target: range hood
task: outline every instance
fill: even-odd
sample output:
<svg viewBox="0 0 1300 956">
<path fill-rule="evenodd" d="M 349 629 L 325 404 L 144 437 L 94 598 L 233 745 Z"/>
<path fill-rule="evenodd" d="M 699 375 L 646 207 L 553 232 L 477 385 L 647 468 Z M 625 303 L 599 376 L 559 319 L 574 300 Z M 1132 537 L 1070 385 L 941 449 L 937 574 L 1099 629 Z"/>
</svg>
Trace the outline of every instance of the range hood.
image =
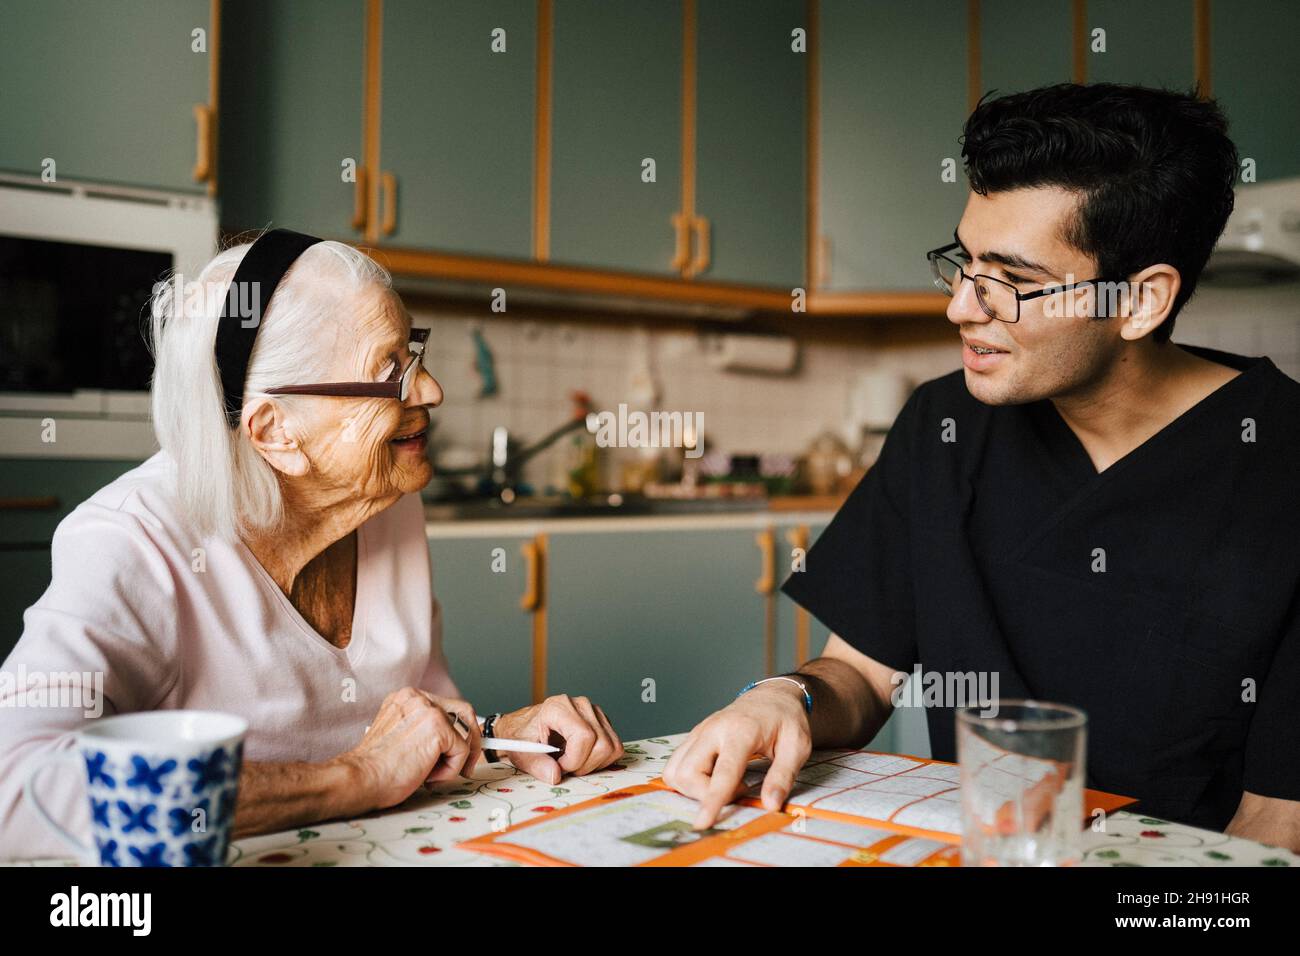
<svg viewBox="0 0 1300 956">
<path fill-rule="evenodd" d="M 1300 279 L 1300 177 L 1241 186 L 1236 189 L 1235 208 L 1203 274 L 1203 281 L 1225 286 L 1250 286 Z"/>
</svg>

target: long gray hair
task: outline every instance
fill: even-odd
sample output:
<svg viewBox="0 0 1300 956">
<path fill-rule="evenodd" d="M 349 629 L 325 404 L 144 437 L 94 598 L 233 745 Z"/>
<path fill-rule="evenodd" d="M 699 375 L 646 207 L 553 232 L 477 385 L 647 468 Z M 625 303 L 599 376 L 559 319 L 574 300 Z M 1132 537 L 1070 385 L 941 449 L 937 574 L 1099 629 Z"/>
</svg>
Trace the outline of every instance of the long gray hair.
<svg viewBox="0 0 1300 956">
<path fill-rule="evenodd" d="M 159 444 L 176 463 L 177 492 L 183 508 L 199 534 L 232 540 L 250 531 L 275 528 L 283 519 L 284 504 L 277 471 L 256 451 L 243 428 L 231 430 L 227 424 L 214 349 L 217 325 L 228 286 L 251 243 L 242 243 L 218 253 L 192 282 L 178 273 L 157 285 L 151 301 L 150 344 L 155 360 L 151 399 L 153 424 Z M 356 293 L 373 284 L 391 288 L 390 274 L 370 257 L 343 242 L 325 241 L 312 246 L 295 262 L 276 289 L 260 324 L 247 375 L 245 401 L 265 395 L 264 388 L 323 380 L 337 362 L 336 348 L 355 346 L 349 307 Z M 298 400 L 292 396 L 271 396 L 288 407 Z"/>
</svg>

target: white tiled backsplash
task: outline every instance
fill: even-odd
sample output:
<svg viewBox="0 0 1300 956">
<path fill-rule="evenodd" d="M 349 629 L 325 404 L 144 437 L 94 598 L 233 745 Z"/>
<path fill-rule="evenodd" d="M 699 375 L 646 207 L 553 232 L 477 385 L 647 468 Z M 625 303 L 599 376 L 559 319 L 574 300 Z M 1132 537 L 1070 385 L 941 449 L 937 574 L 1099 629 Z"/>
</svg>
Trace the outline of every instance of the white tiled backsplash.
<svg viewBox="0 0 1300 956">
<path fill-rule="evenodd" d="M 579 388 L 589 393 L 597 409 L 614 409 L 630 397 L 629 381 L 643 341 L 647 344 L 652 374 L 659 387 L 659 410 L 703 413 L 707 449 L 736 453 L 801 454 L 822 430 L 839 428 L 845 416 L 853 373 L 870 367 L 898 370 L 915 384 L 961 367 L 954 328 L 951 341 L 881 345 L 803 340 L 800 366 L 792 376 L 768 377 L 715 371 L 705 363 L 696 332 L 640 326 L 625 317 L 611 316 L 608 325 L 586 321 L 570 324 L 425 308 L 412 304 L 413 320 L 431 328 L 429 364 L 447 396 L 437 411 L 436 446 L 461 446 L 485 456 L 491 428 L 502 424 L 527 445 L 571 416 L 570 392 Z M 1175 340 L 1250 355 L 1266 354 L 1291 377 L 1300 377 L 1300 284 L 1246 289 L 1202 288 L 1177 322 Z M 496 396 L 479 398 L 480 380 L 475 370 L 472 331 L 479 326 L 493 354 L 498 384 Z M 541 490 L 556 478 L 558 450 L 531 461 L 525 476 Z"/>
</svg>

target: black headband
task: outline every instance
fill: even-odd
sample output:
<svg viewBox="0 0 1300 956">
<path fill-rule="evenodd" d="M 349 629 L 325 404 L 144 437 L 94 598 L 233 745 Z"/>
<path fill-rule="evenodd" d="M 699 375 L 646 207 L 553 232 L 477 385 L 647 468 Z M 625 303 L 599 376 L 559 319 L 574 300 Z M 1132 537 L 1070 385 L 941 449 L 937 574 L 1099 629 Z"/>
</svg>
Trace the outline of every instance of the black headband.
<svg viewBox="0 0 1300 956">
<path fill-rule="evenodd" d="M 263 315 L 276 288 L 296 259 L 307 249 L 322 239 L 283 229 L 275 229 L 265 233 L 254 242 L 241 261 L 228 288 L 218 325 L 215 344 L 215 353 L 224 399 L 227 421 L 231 428 L 239 427 L 248 365 Z"/>
</svg>

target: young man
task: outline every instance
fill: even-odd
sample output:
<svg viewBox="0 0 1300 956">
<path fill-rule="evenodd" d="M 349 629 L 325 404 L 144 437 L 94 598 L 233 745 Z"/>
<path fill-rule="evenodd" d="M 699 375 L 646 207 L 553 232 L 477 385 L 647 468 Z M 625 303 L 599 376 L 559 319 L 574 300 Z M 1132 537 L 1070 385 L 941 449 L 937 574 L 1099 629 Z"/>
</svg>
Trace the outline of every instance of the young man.
<svg viewBox="0 0 1300 956">
<path fill-rule="evenodd" d="M 1300 850 L 1300 386 L 1267 360 L 1171 343 L 1168 338 L 1232 209 L 1237 157 L 1218 108 L 1190 96 L 1135 87 L 1065 84 L 983 102 L 966 122 L 963 152 L 972 191 L 952 243 L 929 254 L 936 277 L 953 295 L 947 313 L 961 339 L 963 370 L 919 386 L 897 418 L 880 457 L 783 590 L 833 630 L 822 656 L 786 679 L 765 681 L 698 725 L 665 769 L 668 783 L 702 802 L 696 826 L 708 826 L 737 791 L 751 754 L 771 757 L 761 796 L 769 809 L 782 805 L 811 747 L 862 746 L 886 723 L 899 672 L 996 673 L 1001 699 L 1032 698 L 1075 705 L 1088 713 L 1088 785 L 1140 798 L 1144 812 Z M 927 711 L 934 758 L 956 760 L 953 701 Z"/>
</svg>

